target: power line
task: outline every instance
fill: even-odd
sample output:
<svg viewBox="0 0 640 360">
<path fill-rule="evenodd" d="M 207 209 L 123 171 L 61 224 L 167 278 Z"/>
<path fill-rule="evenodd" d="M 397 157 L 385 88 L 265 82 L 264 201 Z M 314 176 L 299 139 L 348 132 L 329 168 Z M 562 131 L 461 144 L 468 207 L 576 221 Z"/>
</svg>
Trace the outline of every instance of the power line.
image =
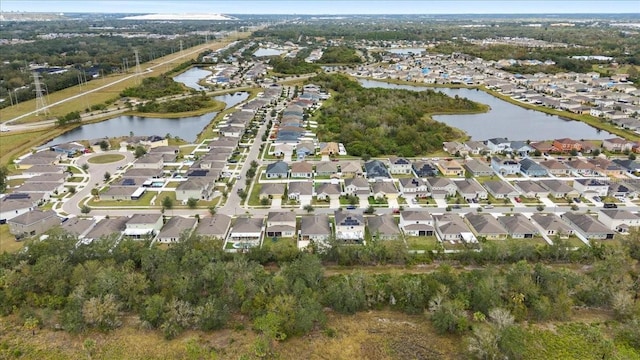
<svg viewBox="0 0 640 360">
<path fill-rule="evenodd" d="M 47 106 L 46 100 L 44 96 L 44 91 L 41 84 L 40 80 L 40 76 L 35 70 L 32 74 L 34 79 L 34 83 L 36 98 L 36 115 L 40 115 L 41 113 L 45 115 L 49 115 L 49 110 Z"/>
</svg>

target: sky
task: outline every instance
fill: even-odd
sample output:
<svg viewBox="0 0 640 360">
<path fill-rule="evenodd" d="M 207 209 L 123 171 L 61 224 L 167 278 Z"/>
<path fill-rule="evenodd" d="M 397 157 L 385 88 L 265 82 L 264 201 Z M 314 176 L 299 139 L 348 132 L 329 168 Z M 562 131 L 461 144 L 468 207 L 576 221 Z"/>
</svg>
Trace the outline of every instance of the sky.
<svg viewBox="0 0 640 360">
<path fill-rule="evenodd" d="M 326 0 L 322 1 L 316 0 L 281 1 L 275 0 L 237 0 L 233 1 L 197 0 L 132 0 L 128 1 L 114 0 L 50 0 L 46 1 L 12 0 L 0 0 L 0 11 L 53 12 L 134 13 L 211 13 L 234 14 L 504 14 L 559 13 L 640 13 L 640 0 L 560 1 L 554 0 L 532 1 L 508 0 L 496 1 L 466 0 L 468 1 L 394 0 L 381 1 L 377 0 Z"/>
</svg>

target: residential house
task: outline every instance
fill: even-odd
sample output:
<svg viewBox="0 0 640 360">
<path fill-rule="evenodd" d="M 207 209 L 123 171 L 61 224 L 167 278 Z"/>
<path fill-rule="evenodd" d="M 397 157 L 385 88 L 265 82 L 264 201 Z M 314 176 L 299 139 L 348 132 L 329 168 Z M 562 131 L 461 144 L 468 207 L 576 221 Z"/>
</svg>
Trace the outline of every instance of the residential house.
<svg viewBox="0 0 640 360">
<path fill-rule="evenodd" d="M 447 197 L 454 197 L 458 189 L 456 185 L 452 180 L 448 178 L 438 177 L 430 177 L 426 178 L 426 182 L 428 190 L 432 198 L 437 199 L 443 199 Z"/>
<path fill-rule="evenodd" d="M 463 219 L 459 215 L 452 213 L 446 213 L 441 215 L 434 215 L 435 225 L 436 232 L 440 241 L 460 241 L 477 242 L 477 240 Z"/>
<path fill-rule="evenodd" d="M 340 183 L 324 183 L 320 183 L 317 187 L 315 191 L 317 199 L 322 201 L 339 200 L 341 193 Z"/>
<path fill-rule="evenodd" d="M 380 240 L 389 240 L 398 239 L 401 237 L 401 233 L 392 214 L 383 214 L 381 215 L 366 217 L 369 233 L 373 239 Z"/>
<path fill-rule="evenodd" d="M 574 234 L 574 229 L 565 222 L 560 219 L 557 215 L 553 214 L 548 214 L 536 213 L 531 216 L 533 222 L 537 223 L 540 228 L 546 235 L 551 236 L 558 236 L 562 238 L 566 238 Z"/>
<path fill-rule="evenodd" d="M 120 238 L 122 234 L 126 227 L 126 223 L 130 218 L 123 216 L 121 217 L 116 217 L 106 218 L 101 220 L 97 222 L 93 228 L 85 235 L 83 242 L 88 243 L 92 241 L 111 237 L 116 238 Z"/>
<path fill-rule="evenodd" d="M 54 173 L 58 174 L 62 174 L 66 171 L 62 166 L 54 165 L 33 165 L 21 173 L 25 176 L 35 176 L 45 174 Z"/>
<path fill-rule="evenodd" d="M 175 191 L 177 201 L 185 202 L 191 198 L 199 200 L 209 200 L 211 197 L 215 188 L 215 182 L 209 177 L 189 177 L 186 181 L 180 182 Z"/>
<path fill-rule="evenodd" d="M 147 154 L 137 159 L 133 164 L 133 168 L 140 169 L 163 169 L 164 165 L 164 159 L 162 154 L 147 153 Z"/>
<path fill-rule="evenodd" d="M 565 176 L 571 174 L 571 169 L 565 164 L 554 159 L 548 159 L 550 160 L 541 161 L 539 164 L 544 167 L 547 171 L 547 173 L 552 175 L 559 176 Z"/>
<path fill-rule="evenodd" d="M 234 243 L 234 247 L 237 247 L 247 249 L 247 248 L 260 246 L 263 234 L 263 218 L 258 218 L 239 217 L 235 221 L 229 233 L 228 241 Z"/>
<path fill-rule="evenodd" d="M 320 155 L 331 156 L 335 156 L 339 155 L 339 148 L 338 143 L 333 142 L 329 142 L 327 143 L 320 143 L 320 147 L 319 152 Z"/>
<path fill-rule="evenodd" d="M 363 215 L 355 212 L 338 210 L 334 213 L 335 219 L 335 231 L 336 239 L 344 241 L 354 242 L 358 243 L 364 241 L 365 227 L 365 223 Z"/>
<path fill-rule="evenodd" d="M 617 164 L 621 167 L 628 173 L 634 174 L 638 172 L 640 169 L 640 162 L 636 161 L 637 160 L 623 159 L 614 159 L 613 162 Z"/>
<path fill-rule="evenodd" d="M 354 178 L 350 179 L 344 179 L 345 189 L 345 193 L 348 195 L 370 195 L 371 191 L 370 190 L 369 184 L 367 180 L 363 178 Z"/>
<path fill-rule="evenodd" d="M 536 181 L 526 180 L 518 181 L 514 182 L 514 186 L 517 190 L 521 192 L 522 196 L 526 198 L 545 198 L 549 196 L 549 191 L 543 187 Z"/>
<path fill-rule="evenodd" d="M 195 230 L 196 234 L 206 238 L 214 239 L 225 239 L 229 230 L 231 223 L 231 219 L 229 216 L 221 214 L 215 214 L 211 217 L 204 217 L 200 219 L 198 224 Z"/>
<path fill-rule="evenodd" d="M 123 235 L 138 239 L 149 237 L 154 238 L 159 232 L 163 225 L 163 218 L 162 214 L 133 214 L 126 223 Z"/>
<path fill-rule="evenodd" d="M 531 177 L 540 177 L 547 176 L 548 174 L 546 169 L 535 161 L 529 158 L 525 158 L 520 161 L 520 171 L 524 174 Z"/>
<path fill-rule="evenodd" d="M 631 151 L 634 145 L 634 143 L 630 141 L 617 137 L 615 138 L 606 139 L 602 141 L 602 147 L 607 150 L 611 152 L 618 152 Z"/>
<path fill-rule="evenodd" d="M 596 157 L 587 160 L 587 162 L 595 166 L 598 172 L 607 176 L 617 176 L 622 175 L 627 171 L 616 163 L 612 161 L 602 157 Z"/>
<path fill-rule="evenodd" d="M 382 161 L 378 160 L 371 160 L 364 163 L 365 172 L 366 176 L 369 180 L 388 179 L 390 178 L 389 172 Z"/>
<path fill-rule="evenodd" d="M 464 157 L 468 155 L 469 154 L 469 150 L 465 145 L 458 142 L 444 142 L 443 145 L 443 150 L 451 155 Z"/>
<path fill-rule="evenodd" d="M 266 236 L 270 238 L 287 237 L 293 237 L 296 233 L 296 214 L 291 211 L 270 211 L 267 216 L 266 229 Z"/>
<path fill-rule="evenodd" d="M 572 159 L 574 160 L 567 161 L 565 165 L 569 166 L 572 171 L 573 172 L 581 176 L 594 176 L 599 174 L 598 168 L 594 165 L 588 162 L 578 159 Z"/>
<path fill-rule="evenodd" d="M 336 163 L 337 162 L 328 161 L 324 161 L 326 162 L 320 162 L 316 164 L 316 176 L 325 177 L 336 177 L 338 173 L 338 167 Z"/>
<path fill-rule="evenodd" d="M 582 195 L 589 193 L 599 196 L 603 197 L 607 196 L 609 189 L 609 183 L 601 180 L 594 179 L 588 178 L 590 179 L 576 179 L 573 183 L 573 187 Z"/>
<path fill-rule="evenodd" d="M 46 182 L 28 182 L 28 181 L 13 190 L 14 193 L 18 193 L 37 194 L 43 194 L 42 198 L 46 201 L 48 201 L 52 195 L 53 196 L 57 194 L 63 194 L 68 190 L 64 187 L 64 183 Z"/>
<path fill-rule="evenodd" d="M 311 163 L 304 161 L 300 162 L 296 162 L 291 165 L 291 169 L 290 173 L 292 178 L 304 178 L 313 179 L 313 166 Z"/>
<path fill-rule="evenodd" d="M 527 142 L 523 141 L 512 141 L 510 145 L 511 151 L 513 154 L 521 157 L 525 157 L 535 150 L 534 148 L 530 146 Z"/>
<path fill-rule="evenodd" d="M 486 144 L 490 152 L 493 153 L 510 152 L 511 150 L 511 142 L 505 138 L 493 138 L 487 140 Z"/>
<path fill-rule="evenodd" d="M 9 194 L 0 200 L 0 224 L 5 224 L 7 221 L 25 213 L 29 212 L 35 209 L 36 205 L 29 194 Z"/>
<path fill-rule="evenodd" d="M 23 158 L 15 161 L 16 168 L 22 170 L 31 168 L 32 166 L 43 165 L 57 165 L 63 156 L 62 154 L 51 151 L 43 150 L 45 151 L 39 151 L 35 153 L 30 154 Z"/>
<path fill-rule="evenodd" d="M 526 238 L 532 238 L 536 236 L 539 232 L 535 225 L 534 225 L 523 215 L 518 213 L 510 216 L 502 216 L 498 217 L 498 220 L 503 226 L 507 231 L 510 237 L 515 239 Z"/>
<path fill-rule="evenodd" d="M 195 218 L 189 218 L 178 216 L 172 216 L 166 223 L 162 228 L 158 234 L 157 241 L 161 243 L 173 243 L 177 242 L 181 240 L 181 236 L 189 236 L 194 230 L 199 221 Z"/>
<path fill-rule="evenodd" d="M 617 232 L 624 233 L 628 233 L 633 228 L 640 226 L 640 216 L 625 209 L 602 209 L 598 214 L 598 220 L 608 228 Z"/>
<path fill-rule="evenodd" d="M 433 165 L 433 164 L 427 161 L 416 161 L 412 163 L 412 168 L 414 172 L 417 176 L 421 178 L 428 177 L 433 177 L 438 176 L 438 170 Z"/>
<path fill-rule="evenodd" d="M 541 186 L 549 191 L 549 195 L 557 199 L 564 198 L 571 198 L 578 197 L 580 194 L 573 187 L 569 186 L 567 182 L 559 180 L 553 179 L 543 180 L 539 181 L 539 183 Z"/>
<path fill-rule="evenodd" d="M 363 174 L 362 166 L 360 162 L 358 161 L 344 161 L 339 163 L 340 169 L 340 173 L 341 173 L 343 177 L 355 177 L 362 176 Z"/>
<path fill-rule="evenodd" d="M 476 159 L 472 159 L 465 162 L 463 166 L 471 175 L 475 177 L 486 176 L 491 176 L 495 174 L 494 170 L 483 161 Z"/>
<path fill-rule="evenodd" d="M 515 160 L 507 158 L 502 159 L 494 155 L 491 159 L 491 167 L 495 172 L 500 174 L 504 176 L 505 175 L 514 175 L 520 173 L 520 163 Z"/>
<path fill-rule="evenodd" d="M 561 152 L 570 152 L 573 150 L 578 151 L 578 152 L 582 151 L 582 142 L 567 138 L 561 138 L 563 139 L 558 139 L 554 140 L 552 145 L 556 149 Z"/>
<path fill-rule="evenodd" d="M 285 192 L 285 184 L 281 183 L 266 183 L 261 185 L 261 190 L 260 188 L 259 195 L 260 199 L 267 198 L 267 199 L 282 198 Z"/>
<path fill-rule="evenodd" d="M 439 171 L 445 176 L 449 176 L 464 177 L 464 169 L 459 162 L 453 159 L 448 160 L 444 159 L 437 162 L 436 161 L 436 165 Z"/>
<path fill-rule="evenodd" d="M 508 183 L 504 181 L 500 180 L 493 180 L 489 181 L 486 181 L 483 185 L 485 189 L 487 189 L 488 193 L 492 195 L 495 199 L 499 199 L 512 198 L 516 197 L 520 194 L 515 188 Z"/>
<path fill-rule="evenodd" d="M 399 227 L 404 231 L 405 235 L 412 236 L 433 236 L 435 233 L 433 216 L 427 211 L 409 210 L 405 210 L 400 213 Z"/>
<path fill-rule="evenodd" d="M 426 181 L 420 178 L 400 178 L 399 181 L 399 188 L 405 198 L 423 198 L 428 196 L 429 192 L 428 187 Z"/>
<path fill-rule="evenodd" d="M 303 216 L 301 219 L 300 230 L 300 234 L 298 242 L 298 248 L 301 249 L 306 248 L 310 243 L 312 241 L 317 244 L 326 246 L 331 236 L 331 230 L 328 216 L 324 214 L 317 214 L 312 216 Z"/>
<path fill-rule="evenodd" d="M 283 161 L 278 161 L 268 165 L 265 172 L 266 179 L 274 179 L 287 178 L 288 174 L 288 164 Z"/>
<path fill-rule="evenodd" d="M 507 230 L 490 214 L 467 213 L 464 217 L 464 221 L 468 224 L 470 228 L 476 237 L 483 237 L 489 240 L 497 240 L 506 239 L 508 234 Z"/>
<path fill-rule="evenodd" d="M 397 199 L 399 193 L 395 186 L 393 182 L 377 181 L 373 183 L 371 187 L 374 198 L 378 198 Z"/>
<path fill-rule="evenodd" d="M 301 207 L 311 204 L 313 196 L 313 181 L 293 181 L 288 183 L 288 188 L 287 195 L 289 200 L 296 201 L 300 203 Z"/>
<path fill-rule="evenodd" d="M 561 218 L 575 229 L 577 233 L 588 239 L 613 239 L 614 235 L 614 232 L 608 228 L 594 217 L 585 213 L 567 212 L 561 215 Z"/>
<path fill-rule="evenodd" d="M 461 197 L 468 201 L 484 199 L 488 198 L 487 190 L 482 187 L 476 180 L 471 178 L 472 179 L 457 180 L 453 182 L 457 186 L 457 190 Z"/>
<path fill-rule="evenodd" d="M 466 147 L 469 149 L 470 154 L 477 155 L 482 155 L 487 154 L 491 152 L 490 150 L 483 142 L 470 140 L 470 141 L 465 142 Z"/>
<path fill-rule="evenodd" d="M 296 155 L 298 159 L 303 159 L 307 156 L 314 155 L 315 151 L 315 146 L 313 142 L 307 141 L 302 141 L 296 145 Z"/>
<path fill-rule="evenodd" d="M 392 174 L 410 174 L 412 169 L 412 165 L 410 161 L 405 158 L 398 157 L 394 156 L 389 156 L 389 172 Z"/>
<path fill-rule="evenodd" d="M 61 221 L 54 210 L 48 210 L 44 211 L 39 209 L 35 209 L 27 212 L 25 212 L 6 221 L 9 226 L 9 232 L 18 238 L 36 236 L 44 233 L 54 227 L 60 225 Z"/>
<path fill-rule="evenodd" d="M 66 233 L 75 237 L 80 241 L 84 241 L 86 236 L 89 232 L 96 224 L 96 220 L 92 219 L 86 219 L 75 217 L 69 219 L 61 224 L 60 229 Z"/>
<path fill-rule="evenodd" d="M 630 184 L 617 182 L 609 183 L 608 195 L 615 198 L 623 199 L 627 198 L 631 199 L 636 197 L 637 191 L 632 188 Z"/>
<path fill-rule="evenodd" d="M 277 144 L 274 146 L 274 150 L 273 155 L 277 157 L 281 157 L 290 156 L 293 154 L 293 146 L 290 144 L 283 143 L 281 144 Z"/>
<path fill-rule="evenodd" d="M 140 192 L 137 187 L 133 186 L 119 186 L 115 185 L 109 187 L 107 191 L 99 195 L 101 200 L 116 201 L 121 201 L 134 200 L 133 197 L 134 195 L 138 195 Z M 144 192 L 144 188 L 140 191 Z"/>
</svg>

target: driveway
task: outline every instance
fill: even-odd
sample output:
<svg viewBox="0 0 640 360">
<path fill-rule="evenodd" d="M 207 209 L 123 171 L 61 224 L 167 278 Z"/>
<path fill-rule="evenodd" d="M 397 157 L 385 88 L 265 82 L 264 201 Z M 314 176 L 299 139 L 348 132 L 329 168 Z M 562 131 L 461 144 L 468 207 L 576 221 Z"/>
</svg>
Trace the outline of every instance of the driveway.
<svg viewBox="0 0 640 360">
<path fill-rule="evenodd" d="M 280 198 L 273 198 L 271 204 L 271 209 L 281 209 L 282 207 L 282 199 Z"/>
<path fill-rule="evenodd" d="M 330 197 L 330 201 L 329 208 L 332 209 L 336 209 L 340 208 L 340 202 L 339 198 L 335 198 L 331 199 Z"/>
<path fill-rule="evenodd" d="M 358 195 L 359 201 L 359 208 L 365 209 L 369 207 L 369 204 L 368 195 Z"/>
</svg>

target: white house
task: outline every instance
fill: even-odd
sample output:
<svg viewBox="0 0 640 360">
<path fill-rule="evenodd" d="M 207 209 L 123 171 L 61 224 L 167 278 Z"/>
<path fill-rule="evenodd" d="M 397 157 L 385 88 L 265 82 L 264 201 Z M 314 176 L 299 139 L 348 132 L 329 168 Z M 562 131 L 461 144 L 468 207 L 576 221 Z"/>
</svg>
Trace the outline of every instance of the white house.
<svg viewBox="0 0 640 360">
<path fill-rule="evenodd" d="M 598 220 L 610 229 L 622 233 L 628 233 L 630 229 L 640 226 L 640 216 L 637 214 L 624 209 L 602 209 L 598 214 Z"/>
<path fill-rule="evenodd" d="M 161 229 L 163 225 L 163 219 L 162 214 L 133 214 L 125 225 L 124 235 L 127 236 L 139 239 L 149 236 L 153 238 Z"/>
</svg>

